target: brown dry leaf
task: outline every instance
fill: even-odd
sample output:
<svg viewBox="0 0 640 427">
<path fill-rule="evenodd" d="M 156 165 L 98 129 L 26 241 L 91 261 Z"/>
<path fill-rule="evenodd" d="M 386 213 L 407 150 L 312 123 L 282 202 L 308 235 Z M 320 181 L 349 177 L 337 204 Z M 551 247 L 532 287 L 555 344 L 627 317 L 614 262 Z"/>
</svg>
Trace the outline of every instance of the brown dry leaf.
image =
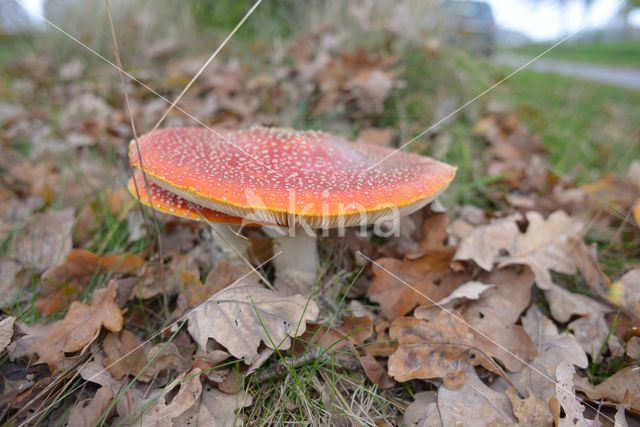
<svg viewBox="0 0 640 427">
<path fill-rule="evenodd" d="M 539 312 L 536 307 L 531 307 L 522 319 L 522 326 L 535 344 L 538 350 L 538 356 L 521 371 L 511 374 L 510 377 L 522 395 L 530 389 L 538 397 L 546 401 L 556 394 L 554 388 L 557 368 L 560 363 L 567 361 L 583 369 L 587 367 L 588 363 L 587 357 L 574 336 L 568 333 L 559 333 L 556 325 L 549 319 Z"/>
<path fill-rule="evenodd" d="M 529 305 L 534 277 L 529 268 L 511 267 L 494 271 L 479 278 L 484 282 L 494 284 L 494 287 L 484 292 L 480 299 L 469 303 L 463 311 L 463 317 L 471 325 L 470 332 L 474 337 L 473 341 L 476 346 L 487 354 L 499 360 L 508 370 L 513 372 L 521 370 L 527 362 L 536 357 L 537 350 L 535 345 L 522 327 L 516 324 L 521 314 Z"/>
<path fill-rule="evenodd" d="M 89 427 L 94 426 L 103 415 L 109 406 L 114 396 L 113 391 L 107 387 L 101 387 L 92 398 L 83 400 L 77 403 L 70 411 L 67 427 Z"/>
<path fill-rule="evenodd" d="M 486 271 L 490 271 L 495 263 L 501 266 L 520 264 L 528 265 L 533 271 L 536 277 L 536 283 L 542 289 L 548 289 L 552 283 L 551 276 L 549 270 L 567 274 L 575 274 L 576 266 L 571 256 L 572 248 L 572 239 L 580 238 L 583 228 L 582 223 L 568 216 L 562 211 L 556 211 L 545 220 L 538 212 L 529 212 L 525 215 L 529 225 L 525 233 L 520 232 L 516 222 L 518 217 L 514 216 L 493 222 L 486 226 L 479 227 L 461 242 L 455 257 L 456 260 L 472 260 Z"/>
<path fill-rule="evenodd" d="M 473 335 L 469 331 L 467 325 L 460 320 L 461 316 L 454 312 L 458 318 L 445 311 L 441 311 L 434 321 L 428 322 L 409 317 L 400 317 L 394 320 L 390 329 L 390 337 L 399 341 L 398 349 L 389 357 L 389 375 L 401 382 L 416 379 L 442 378 L 447 388 L 458 389 L 463 385 L 465 380 L 464 373 L 468 367 L 481 363 L 490 370 L 492 366 L 481 353 L 474 351 Z"/>
<path fill-rule="evenodd" d="M 464 374 L 467 377 L 463 387 L 458 390 L 451 390 L 443 385 L 438 389 L 437 404 L 441 417 L 442 425 L 447 426 L 474 427 L 501 424 L 511 425 L 517 421 L 513 415 L 509 398 L 503 394 L 493 391 L 482 382 L 473 368 L 468 368 Z"/>
<path fill-rule="evenodd" d="M 476 281 L 471 281 L 463 284 L 452 292 L 452 293 L 438 302 L 439 305 L 445 305 L 451 302 L 457 301 L 461 299 L 474 300 L 478 300 L 484 291 L 496 286 L 491 284 L 486 284 Z"/>
<path fill-rule="evenodd" d="M 533 392 L 529 391 L 528 397 L 521 399 L 518 397 L 516 389 L 512 387 L 505 392 L 511 401 L 513 412 L 519 421 L 518 425 L 535 427 L 533 426 L 548 427 L 553 426 L 553 417 L 550 411 L 548 404 L 535 396 Z"/>
<path fill-rule="evenodd" d="M 640 313 L 640 267 L 627 272 L 616 282 L 612 284 L 609 293 L 609 297 L 613 302 L 626 308 L 635 313 Z"/>
<path fill-rule="evenodd" d="M 74 208 L 68 208 L 58 211 L 49 211 L 45 213 L 33 215 L 27 222 L 23 231 L 12 244 L 9 251 L 9 256 L 15 258 L 24 266 L 30 267 L 38 271 L 43 271 L 63 262 L 72 247 L 71 231 L 74 223 Z"/>
<path fill-rule="evenodd" d="M 367 293 L 369 299 L 380 304 L 383 313 L 389 320 L 407 314 L 418 305 L 429 306 L 451 294 L 457 287 L 469 280 L 468 272 L 454 272 L 450 266 L 454 252 L 454 248 L 444 248 L 440 250 L 427 252 L 424 256 L 414 260 L 399 260 L 392 258 L 383 258 L 378 260 L 372 266 L 374 277 Z"/>
<path fill-rule="evenodd" d="M 545 291 L 545 297 L 549 304 L 551 313 L 554 319 L 561 323 L 567 323 L 574 315 L 583 316 L 598 316 L 611 311 L 611 308 L 593 299 L 581 294 L 573 293 L 557 285 L 553 284 L 549 289 Z"/>
<path fill-rule="evenodd" d="M 402 425 L 412 427 L 442 427 L 442 421 L 441 421 L 436 402 L 436 391 L 423 391 L 415 394 L 413 402 L 406 408 Z"/>
<path fill-rule="evenodd" d="M 249 267 L 243 262 L 239 264 L 223 257 L 210 271 L 205 280 L 204 284 L 201 283 L 199 277 L 190 272 L 185 272 L 181 274 L 180 289 L 180 293 L 178 297 L 176 312 L 182 314 L 188 307 L 192 307 L 205 300 L 214 294 L 230 285 L 240 278 L 247 275 L 250 271 Z"/>
<path fill-rule="evenodd" d="M 258 357 L 258 348 L 261 342 L 271 348 L 288 349 L 291 343 L 290 336 L 294 337 L 304 334 L 306 327 L 306 322 L 315 320 L 318 314 L 317 304 L 300 295 L 284 297 L 249 280 L 243 280 L 224 289 L 189 315 L 188 331 L 202 350 L 206 351 L 207 342 L 210 337 L 221 344 L 235 357 L 242 359 L 249 364 Z"/>
<path fill-rule="evenodd" d="M 547 178 L 548 164 L 544 147 L 539 137 L 532 135 L 526 127 L 513 112 L 503 114 L 495 114 L 485 117 L 476 123 L 474 127 L 474 133 L 486 139 L 491 145 L 485 154 L 487 164 L 487 172 L 491 175 L 502 175 L 511 187 L 523 190 L 544 190 Z"/>
<path fill-rule="evenodd" d="M 71 353 L 81 350 L 96 338 L 102 327 L 112 332 L 121 331 L 123 324 L 122 313 L 115 302 L 116 292 L 116 282 L 111 282 L 107 288 L 98 289 L 93 292 L 91 304 L 87 305 L 79 302 L 73 302 L 63 320 L 44 325 L 33 325 L 19 324 L 20 329 L 26 334 L 10 344 L 10 354 L 12 358 L 20 357 L 24 355 L 34 355 L 38 356 L 37 363 L 47 363 L 51 371 L 55 370 L 56 366 L 64 357 L 64 353 Z"/>
<path fill-rule="evenodd" d="M 109 367 L 107 369 L 114 379 L 119 380 L 128 375 L 134 376 L 140 373 L 138 380 L 144 382 L 148 382 L 155 377 L 162 371 L 170 369 L 181 371 L 188 367 L 188 362 L 179 353 L 175 343 L 160 343 L 152 347 L 150 343 L 143 344 L 131 331 L 123 330 L 118 333 L 111 333 L 106 336 L 103 345 L 105 355 L 104 364 Z"/>
<path fill-rule="evenodd" d="M 383 366 L 371 355 L 366 355 L 362 356 L 358 356 L 358 360 L 365 372 L 368 379 L 382 389 L 386 389 L 395 386 L 395 382 L 387 373 Z"/>
<path fill-rule="evenodd" d="M 477 227 L 462 240 L 455 255 L 454 260 L 472 260 L 481 268 L 486 271 L 491 271 L 497 259 L 505 249 L 511 246 L 515 238 L 519 233 L 517 221 L 521 220 L 521 215 L 513 215 L 507 217 L 495 220 L 486 225 L 482 225 Z"/>
<path fill-rule="evenodd" d="M 111 273 L 132 273 L 143 267 L 145 261 L 138 256 L 130 254 L 98 256 L 84 249 L 72 249 L 69 254 L 66 261 L 62 264 L 47 270 L 42 276 L 43 286 L 42 292 L 36 303 L 37 310 L 42 314 L 47 316 L 65 308 L 80 295 L 95 275 Z"/>
<path fill-rule="evenodd" d="M 176 422 L 178 418 L 189 413 L 198 404 L 202 391 L 202 384 L 200 378 L 200 370 L 196 368 L 188 373 L 182 374 L 169 384 L 162 389 L 159 395 L 153 396 L 146 400 L 140 403 L 139 407 L 144 411 L 140 421 L 142 427 L 172 427 L 175 425 L 183 425 Z M 168 402 L 167 395 L 177 387 L 179 388 L 177 392 L 170 402 Z"/>
<path fill-rule="evenodd" d="M 29 296 L 25 291 L 25 287 L 30 280 L 30 275 L 28 270 L 21 266 L 17 260 L 6 259 L 0 259 L 0 294 L 2 297 L 0 300 L 0 308 L 6 307 L 17 302 L 21 299 Z"/>
<path fill-rule="evenodd" d="M 617 403 L 622 403 L 625 399 L 625 393 L 629 393 L 630 399 L 630 407 L 640 412 L 640 370 L 634 366 L 630 366 L 620 370 L 610 377 L 601 383 L 595 386 L 591 384 L 587 378 L 576 376 L 574 378 L 576 389 L 584 393 L 590 398 L 594 400 L 603 399 Z"/>
<path fill-rule="evenodd" d="M 201 427 L 233 427 L 242 424 L 240 417 L 236 412 L 252 404 L 252 399 L 250 395 L 243 391 L 235 394 L 228 394 L 216 389 L 207 386 L 203 391 L 201 397 L 200 404 L 197 411 L 193 411 L 178 418 L 175 425 L 185 425 Z"/>
<path fill-rule="evenodd" d="M 558 414 L 554 415 L 557 427 L 587 427 L 592 425 L 591 421 L 584 418 L 584 412 L 585 408 L 576 397 L 574 384 L 575 366 L 569 361 L 562 361 L 556 369 L 556 378 L 558 382 L 555 387 L 557 400 L 564 412 L 563 417 Z"/>
<path fill-rule="evenodd" d="M 13 328 L 16 318 L 12 316 L 10 316 L 0 321 L 0 354 L 4 350 L 11 341 L 13 334 Z"/>
<path fill-rule="evenodd" d="M 633 214 L 635 221 L 638 226 L 640 226 L 640 197 L 636 202 L 633 208 Z"/>
</svg>

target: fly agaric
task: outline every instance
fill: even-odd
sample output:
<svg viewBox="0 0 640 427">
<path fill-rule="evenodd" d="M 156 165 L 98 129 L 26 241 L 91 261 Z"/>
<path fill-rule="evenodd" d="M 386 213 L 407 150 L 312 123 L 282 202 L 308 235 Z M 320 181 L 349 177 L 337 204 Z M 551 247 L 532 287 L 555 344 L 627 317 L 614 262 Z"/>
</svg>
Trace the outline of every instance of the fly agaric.
<svg viewBox="0 0 640 427">
<path fill-rule="evenodd" d="M 247 241 L 239 237 L 232 227 L 236 227 L 243 223 L 243 219 L 212 210 L 192 203 L 174 194 L 169 192 L 150 181 L 145 182 L 143 174 L 140 170 L 135 170 L 128 183 L 128 189 L 132 196 L 140 201 L 143 205 L 151 207 L 159 212 L 197 221 L 205 221 L 214 229 L 213 238 L 218 244 L 218 246 L 226 256 L 232 259 L 247 257 L 249 245 Z"/>
<path fill-rule="evenodd" d="M 138 147 L 148 179 L 171 193 L 215 211 L 264 223 L 289 228 L 285 236 L 267 227 L 267 233 L 275 238 L 274 245 L 282 254 L 273 260 L 276 270 L 276 287 L 292 289 L 307 292 L 316 279 L 319 261 L 314 230 L 363 225 L 412 213 L 426 205 L 443 191 L 455 176 L 455 168 L 427 157 L 399 152 L 391 159 L 385 160 L 393 150 L 380 146 L 363 143 L 352 143 L 331 134 L 315 131 L 297 131 L 288 129 L 257 127 L 225 134 L 224 139 L 203 128 L 179 128 L 159 130 L 138 138 Z M 138 151 L 131 146 L 129 154 L 132 167 L 140 168 Z"/>
</svg>

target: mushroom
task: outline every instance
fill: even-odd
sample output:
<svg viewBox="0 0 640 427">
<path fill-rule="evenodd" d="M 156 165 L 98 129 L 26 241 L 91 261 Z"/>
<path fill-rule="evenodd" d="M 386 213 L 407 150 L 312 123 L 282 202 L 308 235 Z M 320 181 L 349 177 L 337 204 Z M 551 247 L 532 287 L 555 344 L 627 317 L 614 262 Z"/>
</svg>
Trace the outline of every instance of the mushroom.
<svg viewBox="0 0 640 427">
<path fill-rule="evenodd" d="M 235 261 L 246 260 L 248 255 L 249 243 L 246 239 L 240 237 L 237 229 L 245 220 L 241 218 L 214 211 L 190 202 L 148 181 L 146 186 L 143 174 L 140 170 L 134 170 L 133 177 L 129 179 L 128 188 L 133 197 L 140 201 L 143 205 L 151 207 L 159 212 L 168 214 L 196 221 L 206 221 L 213 230 L 213 240 L 225 256 Z"/>
<path fill-rule="evenodd" d="M 265 227 L 268 234 L 274 237 L 274 246 L 283 253 L 273 262 L 276 269 L 276 288 L 307 293 L 316 280 L 319 263 L 314 230 L 366 225 L 412 213 L 426 205 L 441 193 L 455 176 L 455 168 L 427 157 L 401 152 L 386 160 L 393 151 L 387 148 L 365 143 L 351 143 L 339 137 L 323 132 L 260 127 L 226 133 L 225 140 L 203 128 L 179 128 L 159 130 L 139 138 L 138 142 L 146 173 L 151 181 L 170 192 L 212 210 L 258 222 L 277 225 L 283 228 Z M 130 149 L 130 163 L 136 168 L 140 167 L 137 150 Z"/>
</svg>

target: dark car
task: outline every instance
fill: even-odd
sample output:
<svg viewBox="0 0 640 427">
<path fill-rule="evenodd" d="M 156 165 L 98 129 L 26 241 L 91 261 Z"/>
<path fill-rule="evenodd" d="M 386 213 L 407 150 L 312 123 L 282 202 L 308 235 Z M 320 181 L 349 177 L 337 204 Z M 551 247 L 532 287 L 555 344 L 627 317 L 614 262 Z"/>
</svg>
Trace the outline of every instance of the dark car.
<svg viewBox="0 0 640 427">
<path fill-rule="evenodd" d="M 496 29 L 496 25 L 492 9 L 488 3 L 483 1 L 452 0 L 443 2 L 441 6 L 441 10 L 443 30 L 445 37 L 450 42 L 461 45 L 472 50 L 489 56 L 494 51 Z"/>
</svg>

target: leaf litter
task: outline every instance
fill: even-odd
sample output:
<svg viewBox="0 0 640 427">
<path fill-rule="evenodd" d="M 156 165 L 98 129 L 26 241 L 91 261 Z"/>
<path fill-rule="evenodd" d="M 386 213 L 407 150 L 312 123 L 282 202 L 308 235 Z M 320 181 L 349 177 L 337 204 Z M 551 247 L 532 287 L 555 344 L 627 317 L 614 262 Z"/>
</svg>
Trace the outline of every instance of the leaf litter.
<svg viewBox="0 0 640 427">
<path fill-rule="evenodd" d="M 322 368 L 372 386 L 396 406 L 391 419 L 372 414 L 376 421 L 413 425 L 527 425 L 591 425 L 600 403 L 616 408 L 616 421 L 639 412 L 637 319 L 640 296 L 639 264 L 626 261 L 613 270 L 597 259 L 640 238 L 640 163 L 634 162 L 627 173 L 607 175 L 587 184 L 552 174 L 544 145 L 513 112 L 487 112 L 475 123 L 474 134 L 488 144 L 481 161 L 483 171 L 496 180 L 487 186 L 483 208 L 469 204 L 445 211 L 431 206 L 403 220 L 402 234 L 379 242 L 366 235 L 341 241 L 340 268 L 329 267 L 321 279 L 320 293 L 341 298 L 280 296 L 220 256 L 205 227 L 159 214 L 163 251 L 156 245 L 148 211 L 140 212 L 120 191 L 125 170 L 108 162 L 104 153 L 126 156 L 123 142 L 132 138 L 125 109 L 110 95 L 118 93 L 119 83 L 110 70 L 91 67 L 79 56 L 58 72 L 60 88 L 74 94 L 72 102 L 58 93 L 36 116 L 29 113 L 36 101 L 18 101 L 25 88 L 50 83 L 40 72 L 57 70 L 50 57 L 26 57 L 5 71 L 15 84 L 0 89 L 11 94 L 0 109 L 1 170 L 6 188 L 0 188 L 1 215 L 0 303 L 0 415 L 14 422 L 34 422 L 35 408 L 47 408 L 42 415 L 54 418 L 60 400 L 46 393 L 48 386 L 60 391 L 69 406 L 68 425 L 114 424 L 231 426 L 243 422 L 263 398 L 251 378 L 266 378 L 289 387 L 306 367 L 317 369 L 307 386 L 318 399 L 332 400 Z M 266 58 L 278 72 L 262 74 L 247 60 L 216 61 L 181 102 L 207 124 L 225 127 L 280 124 L 293 105 L 304 105 L 307 117 L 326 123 L 327 130 L 385 146 L 396 146 L 405 131 L 379 124 L 389 101 L 403 89 L 403 60 L 382 50 L 347 49 L 339 32 L 327 28 L 298 37 L 284 48 L 292 60 Z M 161 93 L 177 93 L 202 62 L 194 57 L 166 60 L 177 44 L 169 39 L 150 54 L 167 80 L 158 83 Z M 140 129 L 150 129 L 167 106 L 149 94 L 132 95 L 133 116 Z M 246 231 L 260 260 L 269 259 L 268 239 L 258 231 Z M 189 118 L 174 112 L 168 117 L 171 126 L 189 125 Z M 29 140 L 29 152 L 21 154 L 11 142 Z M 281 394 L 282 407 L 294 414 L 296 403 Z M 344 278 L 362 269 L 354 283 Z M 74 387 L 73 377 L 82 378 L 84 387 Z M 375 261 L 365 263 L 358 250 Z M 321 243 L 335 244 L 332 235 Z M 115 181 L 116 189 L 102 188 Z"/>
</svg>

